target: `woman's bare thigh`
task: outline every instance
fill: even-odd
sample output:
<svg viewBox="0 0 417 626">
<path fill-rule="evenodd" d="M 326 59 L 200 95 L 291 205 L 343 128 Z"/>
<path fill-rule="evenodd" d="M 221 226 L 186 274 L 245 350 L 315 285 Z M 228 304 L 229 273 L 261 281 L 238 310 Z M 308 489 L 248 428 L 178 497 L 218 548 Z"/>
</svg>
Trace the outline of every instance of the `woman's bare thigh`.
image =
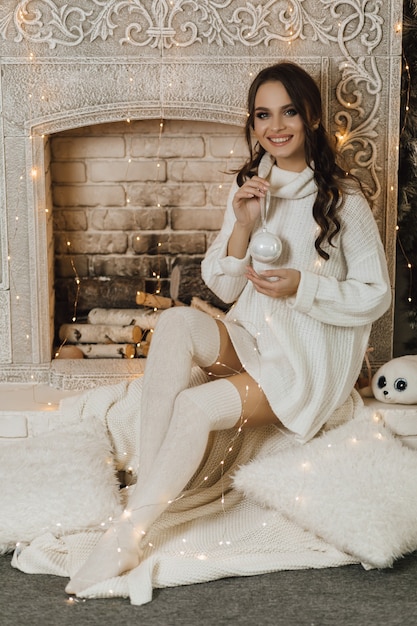
<svg viewBox="0 0 417 626">
<path fill-rule="evenodd" d="M 269 424 L 280 424 L 279 420 L 271 408 L 265 394 L 257 382 L 245 371 L 228 379 L 237 389 L 240 395 L 242 403 L 242 412 L 241 417 L 237 425 L 241 425 L 244 427 L 252 427 L 261 426 Z"/>
<path fill-rule="evenodd" d="M 220 336 L 220 349 L 218 359 L 213 365 L 203 368 L 213 379 L 220 378 L 228 378 L 236 387 L 240 395 L 242 403 L 242 414 L 238 423 L 248 427 L 264 425 L 273 423 L 278 424 L 279 420 L 273 412 L 263 391 L 256 382 L 244 369 L 238 357 L 233 345 L 226 327 L 221 321 L 216 320 L 219 328 Z"/>
<path fill-rule="evenodd" d="M 203 368 L 208 374 L 214 378 L 219 378 L 228 377 L 243 371 L 242 365 L 238 357 L 233 345 L 226 327 L 221 321 L 215 320 L 218 326 L 220 335 L 220 348 L 218 357 L 215 363 L 207 367 Z"/>
</svg>

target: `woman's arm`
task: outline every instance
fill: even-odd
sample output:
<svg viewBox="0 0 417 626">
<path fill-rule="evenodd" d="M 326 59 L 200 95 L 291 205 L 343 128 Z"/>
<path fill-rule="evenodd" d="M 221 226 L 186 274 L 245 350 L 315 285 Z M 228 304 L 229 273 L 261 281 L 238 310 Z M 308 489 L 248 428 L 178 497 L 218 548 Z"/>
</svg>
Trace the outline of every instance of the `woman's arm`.
<svg viewBox="0 0 417 626">
<path fill-rule="evenodd" d="M 260 198 L 264 196 L 264 191 L 270 183 L 258 177 L 253 177 L 240 187 L 234 182 L 230 191 L 222 227 L 217 237 L 208 250 L 202 262 L 202 277 L 207 286 L 222 300 L 227 303 L 233 303 L 241 293 L 247 282 L 245 272 L 250 260 L 248 247 L 252 231 L 260 217 Z"/>
<path fill-rule="evenodd" d="M 241 259 L 246 257 L 247 250 L 253 229 L 259 219 L 261 211 L 261 202 L 270 183 L 262 178 L 255 176 L 248 180 L 240 187 L 235 188 L 232 198 L 232 205 L 235 218 L 234 226 L 229 238 L 227 255 Z"/>
<path fill-rule="evenodd" d="M 338 326 L 361 326 L 371 323 L 380 317 L 387 309 L 391 301 L 391 292 L 385 255 L 376 224 L 367 202 L 362 196 L 349 196 L 343 213 L 342 230 L 334 249 L 330 248 L 330 260 L 321 262 L 322 271 L 317 272 L 307 267 L 299 270 L 288 268 L 265 270 L 257 273 L 249 266 L 246 271 L 246 276 L 252 283 L 258 292 L 273 298 L 285 298 L 287 305 L 297 311 L 304 313 L 321 322 Z M 346 275 L 341 278 L 343 271 Z"/>
<path fill-rule="evenodd" d="M 368 204 L 362 196 L 349 195 L 345 200 L 346 204 L 341 214 L 342 220 L 342 228 L 341 235 L 335 249 L 330 248 L 330 260 L 324 262 L 324 266 L 330 270 L 326 274 L 302 269 L 296 297 L 289 299 L 288 304 L 298 311 L 304 312 L 322 322 L 339 326 L 359 326 L 372 323 L 386 312 L 391 302 L 391 290 L 385 254 L 376 223 Z M 338 258 L 346 267 L 344 279 L 336 278 L 337 273 L 331 271 L 332 265 Z"/>
</svg>

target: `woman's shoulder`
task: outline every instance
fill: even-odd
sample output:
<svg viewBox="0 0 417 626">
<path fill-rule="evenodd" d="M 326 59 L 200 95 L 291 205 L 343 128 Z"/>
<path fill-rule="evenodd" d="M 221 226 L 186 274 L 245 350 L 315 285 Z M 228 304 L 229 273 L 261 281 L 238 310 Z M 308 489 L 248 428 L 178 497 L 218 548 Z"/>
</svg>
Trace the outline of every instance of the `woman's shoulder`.
<svg viewBox="0 0 417 626">
<path fill-rule="evenodd" d="M 363 237 L 368 238 L 371 234 L 372 238 L 377 230 L 377 223 L 371 207 L 372 206 L 359 186 L 350 185 L 342 195 L 342 201 L 338 215 L 341 225 L 342 232 L 346 234 L 348 232 L 354 236 L 359 238 Z"/>
<path fill-rule="evenodd" d="M 370 203 L 367 198 L 361 183 L 357 179 L 347 177 L 342 179 L 340 184 L 341 198 L 341 205 L 342 211 L 351 210 L 351 211 L 372 212 Z"/>
</svg>

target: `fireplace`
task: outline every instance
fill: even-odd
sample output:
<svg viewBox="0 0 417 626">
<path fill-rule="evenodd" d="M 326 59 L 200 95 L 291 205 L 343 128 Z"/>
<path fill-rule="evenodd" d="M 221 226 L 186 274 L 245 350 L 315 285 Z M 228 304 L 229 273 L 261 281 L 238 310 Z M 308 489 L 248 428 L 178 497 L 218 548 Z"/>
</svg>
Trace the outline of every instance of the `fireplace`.
<svg viewBox="0 0 417 626">
<path fill-rule="evenodd" d="M 241 127 L 216 123 L 170 120 L 130 120 L 75 129 L 51 136 L 49 140 L 55 260 L 54 264 L 55 306 L 55 338 L 61 325 L 84 318 L 92 308 L 135 308 L 137 291 L 160 294 L 167 297 L 173 294 L 170 283 L 171 272 L 175 265 L 179 282 L 175 298 L 188 305 L 193 297 L 200 297 L 214 305 L 222 305 L 203 284 L 200 275 L 200 264 L 206 250 L 221 225 L 233 171 L 247 156 Z"/>
<path fill-rule="evenodd" d="M 0 9 L 0 36 L 2 40 L 1 77 L 0 226 L 0 381 L 47 381 L 58 386 L 89 385 L 134 371 L 131 361 L 117 364 L 66 363 L 67 369 L 52 358 L 58 316 L 72 314 L 74 277 L 71 262 L 76 256 L 81 283 L 80 298 L 87 300 L 77 312 L 84 313 L 97 293 L 97 283 L 110 284 L 112 267 L 119 265 L 118 280 L 141 278 L 138 284 L 152 290 L 157 280 L 168 294 L 174 247 L 182 262 L 197 262 L 219 226 L 229 178 L 223 172 L 235 157 L 240 164 L 243 151 L 240 136 L 246 113 L 246 91 L 253 77 L 263 66 L 285 58 L 301 63 L 321 85 L 327 126 L 338 137 L 347 158 L 368 189 L 387 254 L 394 288 L 394 266 L 400 90 L 402 2 L 396 0 L 387 6 L 340 3 L 334 9 L 321 0 L 261 0 L 256 9 L 245 0 L 207 1 L 205 9 L 188 2 L 110 0 L 105 6 L 94 0 L 77 0 L 69 6 L 60 0 L 24 0 L 18 3 L 6 0 Z M 203 157 L 187 156 L 175 171 L 178 179 L 197 158 L 216 176 L 204 181 L 205 203 L 193 207 L 189 197 L 167 198 L 155 171 L 159 157 L 164 168 L 181 157 L 181 145 L 207 133 L 215 138 Z M 104 145 L 110 136 L 115 138 L 113 149 L 122 144 L 124 152 L 109 158 L 103 149 L 95 162 L 64 155 L 63 145 L 79 140 Z M 392 357 L 393 310 L 374 327 L 372 342 L 375 365 Z M 134 223 L 123 259 L 109 258 L 108 249 L 128 238 L 120 230 L 107 228 L 116 215 L 129 219 L 127 201 L 142 218 L 146 214 L 147 224 Z M 80 260 L 79 243 L 87 247 L 91 239 L 85 221 L 87 215 L 102 236 L 104 252 Z M 117 187 L 124 192 L 101 204 L 89 203 L 98 186 Z M 165 246 L 160 279 L 153 276 L 155 255 L 148 254 L 153 242 Z M 204 226 L 190 234 L 188 216 L 203 218 Z M 195 179 L 187 182 L 202 203 L 200 186 Z M 125 167 L 127 173 L 122 182 L 113 178 Z M 142 154 L 141 137 L 146 137 L 148 154 Z M 159 123 L 164 122 L 163 136 L 159 142 Z M 100 179 L 107 166 L 108 181 Z M 192 253 L 183 243 L 193 241 Z M 162 212 L 156 199 L 160 191 Z M 172 155 L 163 154 L 170 144 Z"/>
</svg>

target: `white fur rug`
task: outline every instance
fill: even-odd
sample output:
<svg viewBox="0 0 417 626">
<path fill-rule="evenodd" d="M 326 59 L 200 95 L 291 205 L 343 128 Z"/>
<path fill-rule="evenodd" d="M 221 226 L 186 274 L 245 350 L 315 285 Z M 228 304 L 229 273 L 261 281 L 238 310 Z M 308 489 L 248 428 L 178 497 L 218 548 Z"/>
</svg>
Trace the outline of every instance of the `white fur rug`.
<svg viewBox="0 0 417 626">
<path fill-rule="evenodd" d="M 28 542 L 48 532 L 58 536 L 77 531 L 102 527 L 109 522 L 109 518 L 121 512 L 118 487 L 111 448 L 104 424 L 94 419 L 59 430 L 2 445 L 0 459 L 0 474 L 2 478 L 0 490 L 0 553 L 14 549 L 16 542 Z"/>
<path fill-rule="evenodd" d="M 417 548 L 417 452 L 406 447 L 386 428 L 381 420 L 377 420 L 368 413 L 332 430 L 302 446 L 291 447 L 277 455 L 258 459 L 239 469 L 234 478 L 235 487 L 254 500 L 278 511 L 339 549 L 356 557 L 367 566 L 382 568 L 391 566 L 395 559 Z"/>
</svg>

